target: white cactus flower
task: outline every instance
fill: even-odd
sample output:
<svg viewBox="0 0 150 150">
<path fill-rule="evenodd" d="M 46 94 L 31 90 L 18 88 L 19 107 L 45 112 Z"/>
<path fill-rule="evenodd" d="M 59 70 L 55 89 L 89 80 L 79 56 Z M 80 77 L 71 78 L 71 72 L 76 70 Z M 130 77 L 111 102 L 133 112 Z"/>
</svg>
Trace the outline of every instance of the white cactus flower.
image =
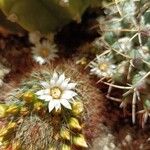
<svg viewBox="0 0 150 150">
<path fill-rule="evenodd" d="M 109 59 L 105 57 L 101 57 L 97 56 L 95 61 L 93 61 L 90 63 L 91 71 L 90 69 L 91 74 L 94 74 L 98 76 L 99 77 L 104 77 L 108 78 L 112 77 L 113 74 L 115 70 L 114 70 L 116 67 Z"/>
<path fill-rule="evenodd" d="M 58 50 L 57 49 L 55 44 L 51 44 L 48 40 L 44 40 L 42 43 L 38 43 L 34 46 L 36 47 L 32 47 L 33 59 L 41 65 L 46 63 L 47 62 L 52 61 L 59 56 L 56 54 Z"/>
<path fill-rule="evenodd" d="M 49 83 L 47 82 L 41 82 L 41 84 L 43 88 L 42 90 L 36 92 L 36 95 L 38 95 L 38 98 L 42 100 L 47 101 L 49 102 L 48 107 L 50 113 L 55 107 L 56 111 L 60 109 L 61 109 L 61 105 L 68 109 L 71 109 L 71 104 L 70 104 L 75 96 L 77 96 L 77 94 L 74 90 L 76 85 L 76 83 L 69 83 L 70 79 L 69 78 L 65 78 L 65 75 L 63 74 L 59 75 L 55 71 Z"/>
</svg>

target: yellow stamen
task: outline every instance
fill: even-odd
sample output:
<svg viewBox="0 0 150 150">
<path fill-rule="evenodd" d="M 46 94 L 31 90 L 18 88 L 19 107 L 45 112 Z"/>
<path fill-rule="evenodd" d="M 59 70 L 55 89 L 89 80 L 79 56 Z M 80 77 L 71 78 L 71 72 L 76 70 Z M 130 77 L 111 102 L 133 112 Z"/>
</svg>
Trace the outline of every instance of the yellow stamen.
<svg viewBox="0 0 150 150">
<path fill-rule="evenodd" d="M 54 99 L 60 99 L 60 98 L 62 94 L 62 92 L 60 88 L 58 87 L 54 87 L 50 89 L 50 94 L 53 98 Z"/>
<path fill-rule="evenodd" d="M 41 48 L 39 52 L 40 56 L 44 57 L 44 58 L 49 56 L 49 50 L 45 48 L 42 49 Z"/>
<path fill-rule="evenodd" d="M 107 63 L 101 63 L 103 64 L 99 64 L 99 69 L 103 71 L 107 71 L 107 70 L 109 66 Z"/>
</svg>

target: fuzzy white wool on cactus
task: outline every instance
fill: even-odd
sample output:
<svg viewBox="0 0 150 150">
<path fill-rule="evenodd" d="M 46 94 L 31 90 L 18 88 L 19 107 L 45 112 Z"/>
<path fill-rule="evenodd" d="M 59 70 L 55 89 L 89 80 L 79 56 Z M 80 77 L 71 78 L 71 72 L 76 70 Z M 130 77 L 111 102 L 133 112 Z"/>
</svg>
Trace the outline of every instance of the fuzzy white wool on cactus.
<svg viewBox="0 0 150 150">
<path fill-rule="evenodd" d="M 105 57 L 101 58 L 102 57 L 97 56 L 95 61 L 91 61 L 90 65 L 91 69 L 91 71 L 90 69 L 91 74 L 94 74 L 98 76 L 99 77 L 104 77 L 108 78 L 112 77 L 112 76 L 114 72 L 114 70 L 116 67 L 109 59 Z"/>
<path fill-rule="evenodd" d="M 64 73 L 60 75 L 57 73 L 55 71 L 49 83 L 44 81 L 41 82 L 41 87 L 42 85 L 43 89 L 36 92 L 36 95 L 38 95 L 38 98 L 42 100 L 47 101 L 49 102 L 48 107 L 50 113 L 55 107 L 56 111 L 60 109 L 61 109 L 61 105 L 68 109 L 71 109 L 71 104 L 70 104 L 75 96 L 77 96 L 77 93 L 73 90 L 75 90 L 76 83 L 69 83 L 70 79 L 71 78 L 65 78 L 65 77 Z"/>
</svg>

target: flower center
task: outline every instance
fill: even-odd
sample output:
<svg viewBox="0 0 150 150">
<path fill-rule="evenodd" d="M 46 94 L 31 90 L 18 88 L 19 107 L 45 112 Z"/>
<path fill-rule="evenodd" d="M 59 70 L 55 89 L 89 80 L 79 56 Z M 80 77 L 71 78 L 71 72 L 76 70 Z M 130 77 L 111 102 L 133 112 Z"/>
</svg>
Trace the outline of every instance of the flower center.
<svg viewBox="0 0 150 150">
<path fill-rule="evenodd" d="M 54 99 L 60 99 L 62 92 L 60 88 L 58 87 L 54 87 L 50 89 L 50 94 L 53 98 Z"/>
<path fill-rule="evenodd" d="M 106 72 L 109 66 L 107 63 L 101 63 L 103 64 L 99 64 L 99 69 L 105 72 L 105 70 Z"/>
<path fill-rule="evenodd" d="M 49 50 L 45 48 L 42 49 L 41 48 L 39 54 L 40 52 L 40 56 L 44 57 L 48 57 L 49 53 Z"/>
</svg>

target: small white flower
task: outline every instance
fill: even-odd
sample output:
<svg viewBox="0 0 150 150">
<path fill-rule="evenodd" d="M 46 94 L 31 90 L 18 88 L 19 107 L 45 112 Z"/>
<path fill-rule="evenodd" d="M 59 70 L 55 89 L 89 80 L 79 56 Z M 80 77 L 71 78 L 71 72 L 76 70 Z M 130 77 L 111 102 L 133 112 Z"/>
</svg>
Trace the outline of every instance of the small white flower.
<svg viewBox="0 0 150 150">
<path fill-rule="evenodd" d="M 49 61 L 49 60 L 53 60 L 52 61 L 59 56 L 56 54 L 58 50 L 57 49 L 55 44 L 51 44 L 48 40 L 44 40 L 42 43 L 38 43 L 34 46 L 36 47 L 32 47 L 33 59 L 41 65 Z"/>
<path fill-rule="evenodd" d="M 97 56 L 95 61 L 92 61 L 90 64 L 91 70 L 90 70 L 92 75 L 93 74 L 94 74 L 98 76 L 99 77 L 105 77 L 107 78 L 112 77 L 113 73 L 114 73 L 114 69 L 117 67 L 113 64 L 112 63 L 108 58 L 104 57 L 103 58 L 98 56 Z"/>
<path fill-rule="evenodd" d="M 68 109 L 72 109 L 71 108 L 70 102 L 71 103 L 73 99 L 77 94 L 75 91 L 72 91 L 75 89 L 76 83 L 69 83 L 70 79 L 69 78 L 65 78 L 65 75 L 63 74 L 59 75 L 55 71 L 49 83 L 45 82 L 41 82 L 41 86 L 42 85 L 44 89 L 41 90 L 36 92 L 36 95 L 37 93 L 39 99 L 46 101 L 50 102 L 49 103 L 48 105 L 49 111 L 50 113 L 55 107 L 56 111 L 60 109 L 61 109 L 61 105 Z"/>
</svg>

